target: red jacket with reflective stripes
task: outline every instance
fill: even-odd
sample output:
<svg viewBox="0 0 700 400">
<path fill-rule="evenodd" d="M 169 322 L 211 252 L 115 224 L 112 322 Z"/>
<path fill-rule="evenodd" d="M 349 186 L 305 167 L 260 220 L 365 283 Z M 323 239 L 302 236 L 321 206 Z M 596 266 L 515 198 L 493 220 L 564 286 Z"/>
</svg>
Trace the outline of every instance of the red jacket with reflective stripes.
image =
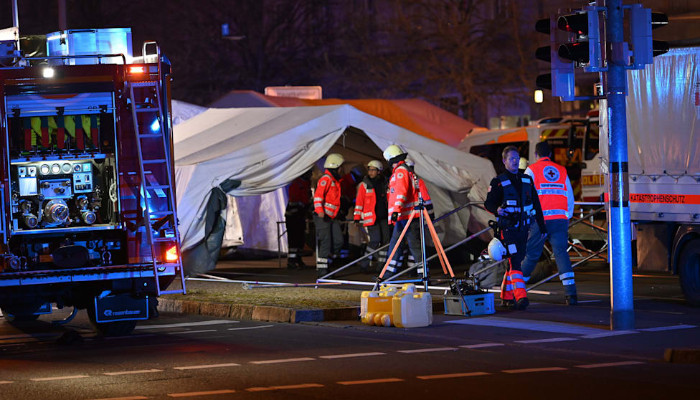
<svg viewBox="0 0 700 400">
<path fill-rule="evenodd" d="M 417 189 L 414 182 L 414 174 L 409 170 L 404 161 L 400 161 L 394 169 L 389 183 L 388 204 L 388 208 L 389 220 L 393 212 L 399 212 L 398 220 L 407 220 L 413 212 L 415 218 L 418 216 L 418 210 L 413 209 L 418 203 Z"/>
<path fill-rule="evenodd" d="M 361 182 L 358 187 L 354 213 L 354 220 L 362 222 L 363 226 L 370 226 L 376 224 L 376 205 L 377 201 L 376 190 L 375 188 L 368 188 L 366 182 Z"/>
<path fill-rule="evenodd" d="M 340 210 L 340 196 L 341 195 L 340 186 L 338 182 L 327 169 L 324 174 L 319 180 L 314 195 L 314 212 L 318 214 L 322 212 L 334 219 Z"/>
<path fill-rule="evenodd" d="M 562 219 L 568 219 L 568 212 L 570 208 L 568 203 L 569 199 L 567 195 L 567 186 L 568 176 L 565 168 L 551 161 L 549 157 L 543 157 L 529 166 L 534 182 L 545 220 Z M 568 187 L 571 187 L 569 182 Z"/>
</svg>

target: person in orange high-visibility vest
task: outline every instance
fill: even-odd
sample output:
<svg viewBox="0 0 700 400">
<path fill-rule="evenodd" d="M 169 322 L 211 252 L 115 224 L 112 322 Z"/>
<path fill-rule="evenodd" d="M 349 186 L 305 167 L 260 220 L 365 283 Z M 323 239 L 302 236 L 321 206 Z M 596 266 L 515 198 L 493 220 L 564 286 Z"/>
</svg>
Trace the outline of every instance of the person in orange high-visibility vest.
<svg viewBox="0 0 700 400">
<path fill-rule="evenodd" d="M 306 266 L 301 257 L 306 241 L 306 221 L 311 198 L 311 183 L 310 181 L 312 170 L 309 170 L 301 176 L 292 181 L 288 188 L 288 201 L 285 213 L 285 222 L 287 234 L 288 246 L 288 256 L 287 267 L 290 269 L 302 269 Z"/>
<path fill-rule="evenodd" d="M 502 305 L 520 310 L 525 310 L 529 304 L 523 276 L 521 269 L 521 263 L 525 255 L 528 233 L 533 217 L 541 229 L 542 235 L 546 235 L 546 229 L 537 195 L 531 177 L 518 171 L 520 157 L 517 148 L 513 146 L 508 146 L 501 152 L 506 171 L 492 180 L 488 192 L 484 205 L 487 210 L 496 215 L 501 239 L 507 250 L 509 266 L 504 277 L 501 294 Z"/>
<path fill-rule="evenodd" d="M 391 236 L 388 221 L 387 194 L 387 184 L 386 179 L 381 173 L 384 167 L 380 160 L 371 160 L 367 165 L 368 174 L 362 180 L 358 186 L 354 212 L 354 223 L 361 223 L 367 230 L 369 241 L 365 251 L 365 255 L 373 253 L 380 247 L 388 244 Z M 377 253 L 370 255 L 368 259 L 362 261 L 360 267 L 362 272 L 366 272 L 370 266 L 374 268 L 374 264 L 384 265 L 386 258 L 386 250 L 381 250 Z"/>
<path fill-rule="evenodd" d="M 390 221 L 394 226 L 388 251 L 389 255 L 398 244 L 398 239 L 412 214 L 415 219 L 419 218 L 419 210 L 415 209 L 418 204 L 418 188 L 415 183 L 414 175 L 404 161 L 408 154 L 397 145 L 389 145 L 383 153 L 385 159 L 392 165 L 393 169 L 389 184 L 388 203 L 388 213 L 390 217 Z M 421 260 L 422 256 L 420 232 L 420 222 L 411 223 L 405 235 L 411 255 L 417 260 Z M 401 262 L 402 254 L 399 247 L 390 261 L 383 278 L 387 279 L 397 273 Z"/>
<path fill-rule="evenodd" d="M 318 182 L 313 196 L 314 210 L 314 219 L 317 243 L 316 269 L 319 277 L 326 275 L 336 254 L 339 254 L 343 244 L 343 236 L 339 223 L 335 218 L 340 217 L 341 195 L 341 189 L 338 181 L 342 173 L 343 156 L 336 153 L 330 153 L 324 162 L 324 173 Z"/>
<path fill-rule="evenodd" d="M 525 172 L 533 178 L 543 212 L 547 235 L 557 264 L 560 280 L 565 288 L 566 304 L 571 305 L 576 305 L 578 301 L 574 274 L 568 252 L 568 220 L 573 216 L 574 206 L 574 195 L 571 183 L 564 167 L 551 161 L 551 146 L 546 142 L 539 142 L 535 148 L 536 162 L 530 165 Z M 541 236 L 538 224 L 532 224 L 528 239 L 526 256 L 522 264 L 522 269 L 526 282 L 540 259 L 545 239 Z"/>
<path fill-rule="evenodd" d="M 416 176 L 418 183 L 418 188 L 425 208 L 428 212 L 432 222 L 435 218 L 433 207 L 433 204 L 428 190 L 424 180 L 416 175 L 415 174 L 415 163 L 413 159 L 409 157 L 406 157 L 405 162 L 411 172 Z M 407 268 L 412 268 L 416 266 L 416 261 L 404 242 L 401 247 L 402 253 L 401 259 L 399 265 L 403 265 L 404 261 Z M 423 268 L 419 268 L 412 272 L 410 276 L 417 276 L 423 274 Z"/>
</svg>

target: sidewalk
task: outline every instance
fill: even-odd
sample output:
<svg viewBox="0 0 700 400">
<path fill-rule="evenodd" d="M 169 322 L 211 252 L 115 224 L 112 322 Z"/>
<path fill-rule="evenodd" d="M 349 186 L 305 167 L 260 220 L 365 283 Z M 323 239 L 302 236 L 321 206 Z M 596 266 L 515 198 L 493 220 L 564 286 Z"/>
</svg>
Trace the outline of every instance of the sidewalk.
<svg viewBox="0 0 700 400">
<path fill-rule="evenodd" d="M 283 259 L 284 268 L 278 268 L 278 259 L 249 261 L 221 261 L 210 274 L 237 282 L 187 280 L 187 295 L 168 295 L 160 298 L 159 311 L 203 315 L 221 318 L 282 322 L 358 321 L 361 292 L 372 288 L 376 275 L 359 273 L 357 268 L 352 267 L 333 278 L 367 282 L 366 286 L 323 284 L 315 287 L 316 269 L 288 270 Z M 519 312 L 500 310 L 496 299 L 496 316 L 506 315 L 510 318 L 525 318 L 600 327 L 604 329 L 610 323 L 609 276 L 604 265 L 593 264 L 576 269 L 580 304 L 576 307 L 565 307 L 563 289 L 557 278 L 537 288 L 550 294 L 530 294 L 531 306 L 527 311 Z M 636 324 L 638 328 L 654 327 L 663 324 L 700 323 L 700 310 L 686 305 L 676 277 L 662 274 L 635 275 L 634 282 Z M 444 311 L 442 292 L 432 291 L 434 305 L 434 318 L 440 322 Z M 301 285 L 296 287 L 273 287 L 265 282 L 282 282 Z M 245 289 L 240 281 L 262 283 L 253 289 Z M 454 266 L 456 277 L 463 277 L 466 266 Z M 434 269 L 433 278 L 443 278 L 441 271 Z M 462 318 L 456 315 L 447 318 Z M 313 260 L 309 259 L 306 264 L 311 264 Z"/>
</svg>

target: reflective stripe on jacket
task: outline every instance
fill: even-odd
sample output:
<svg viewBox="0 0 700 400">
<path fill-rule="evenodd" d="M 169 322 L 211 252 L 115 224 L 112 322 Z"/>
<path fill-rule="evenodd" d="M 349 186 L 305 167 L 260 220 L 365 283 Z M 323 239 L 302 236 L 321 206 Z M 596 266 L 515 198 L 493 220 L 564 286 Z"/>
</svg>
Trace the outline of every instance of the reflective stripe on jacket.
<svg viewBox="0 0 700 400">
<path fill-rule="evenodd" d="M 376 201 L 377 203 L 376 189 L 372 188 L 368 188 L 367 183 L 361 182 L 358 187 L 354 213 L 354 220 L 362 222 L 363 226 L 370 226 L 375 224 L 376 220 Z"/>
<path fill-rule="evenodd" d="M 568 219 L 572 215 L 573 207 L 573 192 L 568 181 L 568 176 L 565 168 L 553 162 L 547 157 L 543 157 L 529 167 L 542 209 L 545 220 L 562 219 Z M 571 196 L 570 201 L 568 193 L 571 190 Z"/>
<path fill-rule="evenodd" d="M 314 195 L 314 212 L 318 214 L 322 212 L 331 217 L 331 218 L 335 218 L 339 211 L 340 207 L 340 187 L 338 182 L 327 169 L 323 175 L 319 180 Z"/>
<path fill-rule="evenodd" d="M 531 176 L 524 174 L 517 174 L 521 179 L 521 189 L 520 194 L 510 180 L 507 174 L 498 175 L 503 191 L 503 200 L 501 208 L 506 212 L 506 215 L 496 217 L 500 221 L 505 220 L 507 226 L 519 227 L 521 222 L 528 226 L 536 213 L 531 195 L 533 182 Z"/>
<path fill-rule="evenodd" d="M 419 212 L 413 208 L 418 205 L 418 200 L 417 189 L 414 183 L 414 174 L 409 170 L 404 161 L 400 161 L 394 169 L 389 183 L 388 204 L 388 210 L 389 220 L 393 212 L 399 212 L 398 220 L 408 220 L 412 212 L 416 218 Z"/>
</svg>

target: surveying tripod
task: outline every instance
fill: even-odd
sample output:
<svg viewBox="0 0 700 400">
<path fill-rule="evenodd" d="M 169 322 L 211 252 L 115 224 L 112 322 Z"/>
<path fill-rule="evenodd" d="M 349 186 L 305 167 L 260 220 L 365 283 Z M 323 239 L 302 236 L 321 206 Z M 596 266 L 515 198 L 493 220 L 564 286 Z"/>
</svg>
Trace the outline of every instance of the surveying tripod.
<svg viewBox="0 0 700 400">
<path fill-rule="evenodd" d="M 419 203 L 414 209 L 419 211 L 421 251 L 422 278 L 412 279 L 397 281 L 390 281 L 393 283 L 423 283 L 425 291 L 428 291 L 429 281 L 429 271 L 426 259 L 426 251 L 425 228 L 427 226 L 436 249 L 443 271 L 446 276 L 448 273 L 453 281 L 455 276 L 442 245 L 437 234 L 429 214 L 425 208 L 425 203 L 420 188 L 418 178 L 413 172 L 413 183 L 418 192 Z M 402 241 L 415 217 L 412 211 L 409 218 L 389 256 L 379 276 L 373 290 L 376 290 L 381 282 Z"/>
</svg>

